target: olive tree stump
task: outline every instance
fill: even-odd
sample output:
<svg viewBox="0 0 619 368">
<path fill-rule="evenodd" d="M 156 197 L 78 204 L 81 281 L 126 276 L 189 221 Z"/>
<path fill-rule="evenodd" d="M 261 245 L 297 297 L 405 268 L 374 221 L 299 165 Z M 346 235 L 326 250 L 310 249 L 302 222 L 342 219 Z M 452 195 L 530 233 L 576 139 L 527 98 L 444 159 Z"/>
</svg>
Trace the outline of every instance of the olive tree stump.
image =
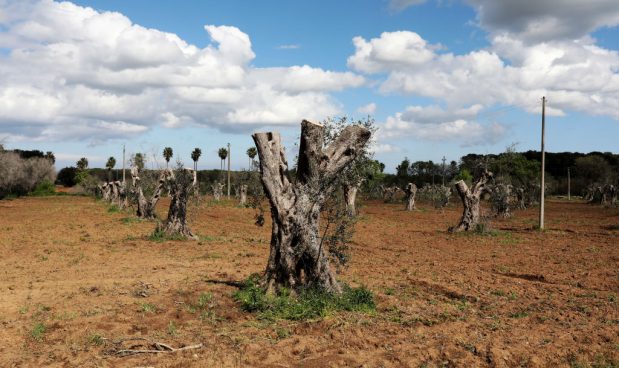
<svg viewBox="0 0 619 368">
<path fill-rule="evenodd" d="M 406 211 L 412 211 L 416 209 L 415 204 L 415 196 L 417 192 L 417 186 L 413 183 L 408 183 L 404 190 L 406 197 L 406 208 L 405 206 Z"/>
<path fill-rule="evenodd" d="M 247 194 L 248 186 L 245 184 L 243 184 L 239 186 L 239 205 L 242 206 L 246 206 L 247 202 Z"/>
<path fill-rule="evenodd" d="M 223 189 L 225 185 L 222 183 L 216 182 L 210 187 L 212 188 L 214 200 L 218 202 L 221 200 L 222 192 L 223 194 Z"/>
<path fill-rule="evenodd" d="M 198 238 L 191 232 L 186 222 L 187 212 L 187 203 L 195 185 L 197 184 L 197 172 L 192 169 L 187 168 L 175 170 L 176 172 L 169 170 L 166 176 L 166 182 L 171 200 L 166 221 L 162 224 L 158 225 L 157 231 L 168 237 L 182 237 L 196 239 Z"/>
<path fill-rule="evenodd" d="M 357 215 L 356 206 L 356 199 L 359 187 L 362 183 L 343 183 L 342 188 L 347 212 L 349 216 L 353 217 Z"/>
<path fill-rule="evenodd" d="M 371 132 L 363 127 L 354 125 L 345 127 L 332 143 L 324 148 L 324 139 L 325 129 L 323 125 L 304 120 L 301 124 L 301 133 L 296 180 L 293 184 L 287 176 L 288 166 L 284 149 L 278 132 L 256 133 L 252 136 L 259 154 L 262 183 L 270 203 L 272 219 L 272 231 L 269 257 L 263 281 L 266 291 L 272 293 L 282 286 L 294 290 L 308 286 L 318 286 L 329 292 L 340 293 L 341 287 L 325 253 L 319 233 L 319 223 L 321 207 L 332 192 L 337 175 L 352 162 L 369 140 Z"/>
<path fill-rule="evenodd" d="M 492 173 L 485 169 L 480 176 L 470 189 L 463 180 L 461 180 L 455 183 L 456 190 L 462 201 L 464 207 L 462 216 L 458 225 L 449 229 L 450 232 L 456 232 L 474 230 L 479 222 L 480 216 L 480 199 L 487 183 L 492 177 Z"/>
<path fill-rule="evenodd" d="M 136 216 L 140 218 L 148 219 L 152 219 L 156 218 L 155 207 L 161 197 L 167 177 L 171 173 L 167 170 L 162 171 L 158 180 L 157 185 L 150 199 L 147 199 L 143 192 L 142 188 L 140 184 L 139 170 L 136 166 L 131 168 L 132 182 L 132 191 L 137 198 L 135 200 L 137 205 Z"/>
</svg>

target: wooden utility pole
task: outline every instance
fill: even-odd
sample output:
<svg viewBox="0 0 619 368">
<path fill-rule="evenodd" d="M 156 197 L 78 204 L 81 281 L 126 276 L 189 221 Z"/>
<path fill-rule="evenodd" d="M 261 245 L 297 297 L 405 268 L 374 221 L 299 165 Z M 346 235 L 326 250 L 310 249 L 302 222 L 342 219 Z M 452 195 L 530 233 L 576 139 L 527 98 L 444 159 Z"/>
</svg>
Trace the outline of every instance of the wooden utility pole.
<svg viewBox="0 0 619 368">
<path fill-rule="evenodd" d="M 442 185 L 445 186 L 445 166 L 446 158 L 447 157 L 443 156 L 442 161 Z"/>
<path fill-rule="evenodd" d="M 230 158 L 231 154 L 230 147 L 230 143 L 227 144 L 228 156 L 228 175 L 227 194 L 228 198 L 230 197 L 231 189 L 231 183 L 230 164 Z"/>
<path fill-rule="evenodd" d="M 545 95 L 542 99 L 542 123 L 541 146 L 541 169 L 540 192 L 540 199 L 539 222 L 539 226 L 540 230 L 544 230 L 544 222 L 545 188 L 545 108 L 546 100 Z"/>
<path fill-rule="evenodd" d="M 567 181 L 568 201 L 572 200 L 571 199 L 571 182 L 570 169 L 568 166 L 567 171 Z"/>
<path fill-rule="evenodd" d="M 125 182 L 125 144 L 123 144 L 123 185 Z"/>
</svg>

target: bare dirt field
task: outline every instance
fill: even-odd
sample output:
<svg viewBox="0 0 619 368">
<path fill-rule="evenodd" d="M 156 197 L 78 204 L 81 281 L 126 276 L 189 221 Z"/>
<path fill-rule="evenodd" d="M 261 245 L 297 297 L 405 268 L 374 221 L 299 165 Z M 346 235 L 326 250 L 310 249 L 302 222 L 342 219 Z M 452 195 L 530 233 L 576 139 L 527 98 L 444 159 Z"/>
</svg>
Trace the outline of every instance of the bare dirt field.
<svg viewBox="0 0 619 368">
<path fill-rule="evenodd" d="M 457 222 L 461 210 L 457 205 L 442 212 L 422 204 L 417 212 L 404 212 L 404 205 L 371 202 L 362 207 L 353 246 L 350 265 L 338 277 L 352 286 L 365 285 L 376 294 L 377 312 L 372 314 L 338 313 L 316 321 L 265 321 L 241 310 L 232 297 L 236 288 L 223 282 L 240 281 L 264 269 L 268 254 L 270 223 L 261 228 L 254 225 L 254 210 L 235 207 L 232 202 L 214 204 L 205 200 L 189 219 L 192 229 L 201 236 L 200 241 L 149 241 L 155 222 L 136 221 L 130 213 L 110 212 L 105 204 L 86 197 L 62 196 L 0 201 L 0 367 L 216 367 L 220 366 L 277 367 L 297 366 L 312 367 L 348 366 L 358 367 L 616 367 L 619 361 L 619 211 L 576 202 L 550 201 L 547 205 L 546 232 L 535 231 L 537 209 L 517 212 L 511 220 L 493 220 L 491 234 L 447 234 L 446 229 Z M 119 357 L 108 354 L 112 341 L 128 337 L 145 337 L 177 347 L 202 343 L 204 348 L 172 353 Z M 165 214 L 167 202 L 159 203 L 160 216 Z"/>
</svg>

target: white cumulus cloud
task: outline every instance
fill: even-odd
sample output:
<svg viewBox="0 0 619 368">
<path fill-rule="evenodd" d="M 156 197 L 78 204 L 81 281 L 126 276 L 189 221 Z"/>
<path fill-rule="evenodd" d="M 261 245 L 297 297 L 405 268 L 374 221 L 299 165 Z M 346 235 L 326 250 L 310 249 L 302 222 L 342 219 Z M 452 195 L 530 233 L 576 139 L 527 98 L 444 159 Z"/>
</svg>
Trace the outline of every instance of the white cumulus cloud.
<svg viewBox="0 0 619 368">
<path fill-rule="evenodd" d="M 341 112 L 341 105 L 328 93 L 363 85 L 365 78 L 352 72 L 334 72 L 306 65 L 277 68 L 258 68 L 251 65 L 255 56 L 249 36 L 234 26 L 205 25 L 205 37 L 210 37 L 212 43 L 202 48 L 188 43 L 174 34 L 140 26 L 118 12 L 102 12 L 68 2 L 7 0 L 0 2 L 0 47 L 9 51 L 0 56 L 0 126 L 8 139 L 76 139 L 96 142 L 114 138 L 139 135 L 157 125 L 173 128 L 190 124 L 202 124 L 226 130 L 251 130 L 259 126 L 297 124 L 302 118 L 319 119 Z"/>
</svg>

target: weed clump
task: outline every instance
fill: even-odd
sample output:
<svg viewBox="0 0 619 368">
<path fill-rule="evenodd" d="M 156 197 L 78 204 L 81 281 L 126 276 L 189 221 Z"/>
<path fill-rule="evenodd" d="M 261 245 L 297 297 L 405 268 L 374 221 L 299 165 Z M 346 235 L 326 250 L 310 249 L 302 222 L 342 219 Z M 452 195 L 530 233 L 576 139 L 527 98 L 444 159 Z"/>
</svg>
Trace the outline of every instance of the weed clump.
<svg viewBox="0 0 619 368">
<path fill-rule="evenodd" d="M 259 276 L 251 276 L 245 283 L 243 287 L 233 295 L 234 299 L 239 302 L 242 309 L 248 312 L 257 313 L 258 318 L 271 321 L 283 319 L 297 321 L 302 320 L 321 319 L 333 312 L 344 311 L 349 311 L 369 313 L 373 312 L 376 308 L 372 292 L 364 287 L 354 288 L 344 285 L 342 294 L 334 294 L 316 287 L 301 289 L 295 297 L 288 289 L 281 289 L 278 294 L 274 295 L 267 294 L 263 288 L 259 286 Z"/>
</svg>

